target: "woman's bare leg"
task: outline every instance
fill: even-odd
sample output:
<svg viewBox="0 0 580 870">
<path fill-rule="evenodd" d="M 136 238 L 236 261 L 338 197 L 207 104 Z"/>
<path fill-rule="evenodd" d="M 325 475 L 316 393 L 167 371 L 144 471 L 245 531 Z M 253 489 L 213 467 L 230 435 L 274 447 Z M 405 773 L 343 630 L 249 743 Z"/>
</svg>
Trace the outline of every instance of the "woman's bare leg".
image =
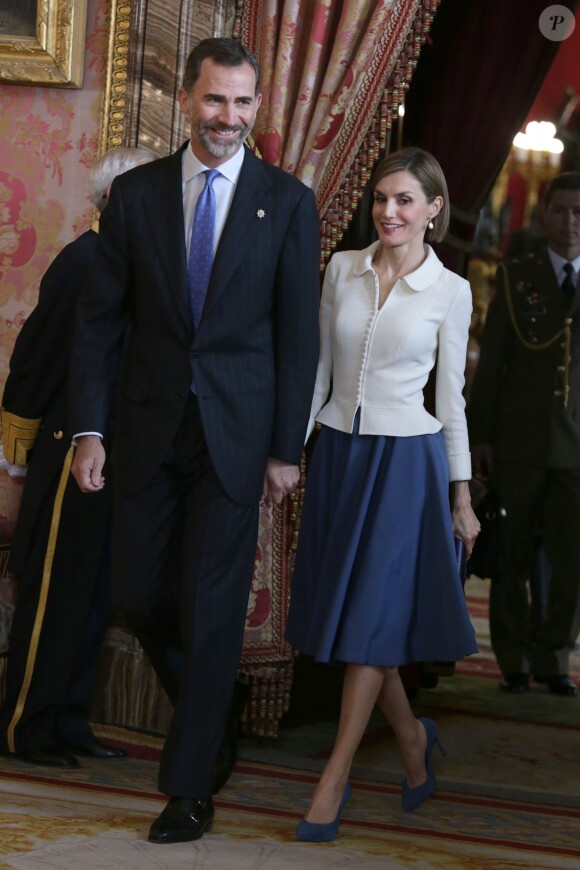
<svg viewBox="0 0 580 870">
<path fill-rule="evenodd" d="M 355 753 L 363 736 L 373 709 L 383 685 L 384 677 L 384 668 L 364 665 L 347 664 L 344 680 L 339 727 L 332 753 L 326 765 L 313 795 L 309 811 L 306 817 L 309 822 L 320 824 L 331 822 L 336 817 Z"/>
<path fill-rule="evenodd" d="M 308 821 L 319 824 L 331 822 L 336 816 L 356 751 L 363 737 L 375 703 L 379 706 L 392 728 L 400 750 L 406 771 L 409 788 L 415 788 L 426 780 L 425 760 L 426 736 L 423 726 L 414 716 L 404 689 L 397 667 L 382 667 L 348 664 L 345 673 L 339 727 L 333 750 L 314 792 L 309 810 L 306 817 Z"/>
<path fill-rule="evenodd" d="M 393 730 L 400 750 L 406 771 L 409 788 L 414 788 L 423 783 L 427 776 L 425 766 L 426 736 L 423 726 L 415 717 L 412 711 L 399 674 L 398 667 L 388 667 L 383 669 L 384 680 L 377 698 L 377 704 L 387 719 Z"/>
</svg>

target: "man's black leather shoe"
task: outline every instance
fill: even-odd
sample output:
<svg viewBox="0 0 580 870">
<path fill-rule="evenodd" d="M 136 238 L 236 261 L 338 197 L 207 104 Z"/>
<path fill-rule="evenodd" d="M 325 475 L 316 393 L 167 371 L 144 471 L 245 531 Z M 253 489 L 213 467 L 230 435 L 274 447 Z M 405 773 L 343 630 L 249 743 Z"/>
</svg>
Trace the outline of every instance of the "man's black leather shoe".
<svg viewBox="0 0 580 870">
<path fill-rule="evenodd" d="M 212 794 L 216 794 L 225 786 L 233 771 L 238 755 L 238 748 L 237 739 L 239 720 L 249 697 L 249 685 L 236 681 L 223 739 L 213 767 Z"/>
<path fill-rule="evenodd" d="M 16 759 L 32 764 L 47 767 L 52 767 L 70 769 L 79 767 L 79 762 L 77 757 L 69 751 L 62 750 L 55 747 L 46 747 L 48 748 L 31 749 L 23 750 L 15 754 Z"/>
<path fill-rule="evenodd" d="M 126 752 L 121 748 L 108 745 L 101 741 L 93 735 L 82 744 L 78 746 L 72 747 L 72 751 L 77 754 L 85 757 L 89 757 L 97 759 L 118 759 L 126 757 Z"/>
<path fill-rule="evenodd" d="M 518 672 L 504 674 L 499 684 L 500 690 L 507 693 L 516 694 L 523 694 L 529 692 L 529 674 Z"/>
<path fill-rule="evenodd" d="M 201 800 L 176 797 L 172 797 L 163 811 L 151 826 L 148 838 L 150 842 L 164 844 L 193 841 L 201 838 L 204 833 L 211 830 L 214 816 L 213 803 L 211 797 Z"/>
<path fill-rule="evenodd" d="M 534 680 L 539 683 L 544 684 L 548 687 L 550 693 L 567 697 L 577 697 L 579 693 L 578 687 L 570 678 L 566 673 L 560 675 L 538 676 L 534 676 Z"/>
</svg>

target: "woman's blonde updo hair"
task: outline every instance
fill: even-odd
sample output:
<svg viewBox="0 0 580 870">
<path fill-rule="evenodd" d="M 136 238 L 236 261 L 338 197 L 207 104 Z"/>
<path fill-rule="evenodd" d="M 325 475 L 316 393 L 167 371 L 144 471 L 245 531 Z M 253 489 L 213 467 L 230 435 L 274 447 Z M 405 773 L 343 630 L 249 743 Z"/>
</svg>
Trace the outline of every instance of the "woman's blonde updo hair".
<svg viewBox="0 0 580 870">
<path fill-rule="evenodd" d="M 428 202 L 432 203 L 437 196 L 441 196 L 443 200 L 442 208 L 433 219 L 433 230 L 427 229 L 426 237 L 430 241 L 438 242 L 443 240 L 447 231 L 449 223 L 449 197 L 446 181 L 441 166 L 434 156 L 425 150 L 415 147 L 408 147 L 391 153 L 378 163 L 374 170 L 371 181 L 371 185 L 373 192 L 381 179 L 396 172 L 403 171 L 409 172 L 419 183 Z"/>
</svg>

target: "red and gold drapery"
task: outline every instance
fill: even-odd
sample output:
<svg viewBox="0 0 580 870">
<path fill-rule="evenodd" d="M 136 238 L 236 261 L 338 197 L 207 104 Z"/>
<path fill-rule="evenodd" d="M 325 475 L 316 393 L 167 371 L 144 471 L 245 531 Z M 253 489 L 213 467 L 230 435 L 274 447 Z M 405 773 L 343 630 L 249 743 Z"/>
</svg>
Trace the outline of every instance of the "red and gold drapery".
<svg viewBox="0 0 580 870">
<path fill-rule="evenodd" d="M 401 104 L 440 0 L 266 0 L 239 0 L 235 32 L 256 54 L 261 63 L 263 100 L 255 124 L 255 142 L 264 159 L 290 171 L 314 189 L 322 222 L 323 261 L 327 260 L 348 225 L 380 152 L 385 148 L 387 134 Z"/>
</svg>

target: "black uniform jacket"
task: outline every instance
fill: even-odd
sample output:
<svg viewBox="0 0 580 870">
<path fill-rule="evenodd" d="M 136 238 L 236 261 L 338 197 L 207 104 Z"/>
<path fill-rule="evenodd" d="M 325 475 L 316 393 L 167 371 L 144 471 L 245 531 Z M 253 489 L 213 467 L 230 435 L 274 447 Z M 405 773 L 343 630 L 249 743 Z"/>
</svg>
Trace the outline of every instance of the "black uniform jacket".
<svg viewBox="0 0 580 870">
<path fill-rule="evenodd" d="M 577 290 L 570 304 L 566 304 L 547 252 L 543 251 L 511 262 L 498 270 L 497 291 L 489 311 L 482 339 L 481 353 L 468 405 L 468 424 L 472 444 L 491 443 L 498 460 L 557 468 L 580 468 L 580 294 Z"/>
<path fill-rule="evenodd" d="M 52 498 L 62 471 L 64 459 L 70 446 L 72 433 L 67 423 L 67 380 L 76 308 L 81 289 L 89 271 L 97 244 L 98 235 L 90 229 L 62 250 L 47 270 L 40 284 L 38 303 L 24 324 L 16 341 L 2 400 L 4 441 L 9 438 L 8 427 L 30 431 L 33 420 L 40 420 L 40 427 L 29 457 L 30 463 L 11 552 L 9 569 L 21 575 L 38 532 L 37 521 L 47 498 Z"/>
</svg>

